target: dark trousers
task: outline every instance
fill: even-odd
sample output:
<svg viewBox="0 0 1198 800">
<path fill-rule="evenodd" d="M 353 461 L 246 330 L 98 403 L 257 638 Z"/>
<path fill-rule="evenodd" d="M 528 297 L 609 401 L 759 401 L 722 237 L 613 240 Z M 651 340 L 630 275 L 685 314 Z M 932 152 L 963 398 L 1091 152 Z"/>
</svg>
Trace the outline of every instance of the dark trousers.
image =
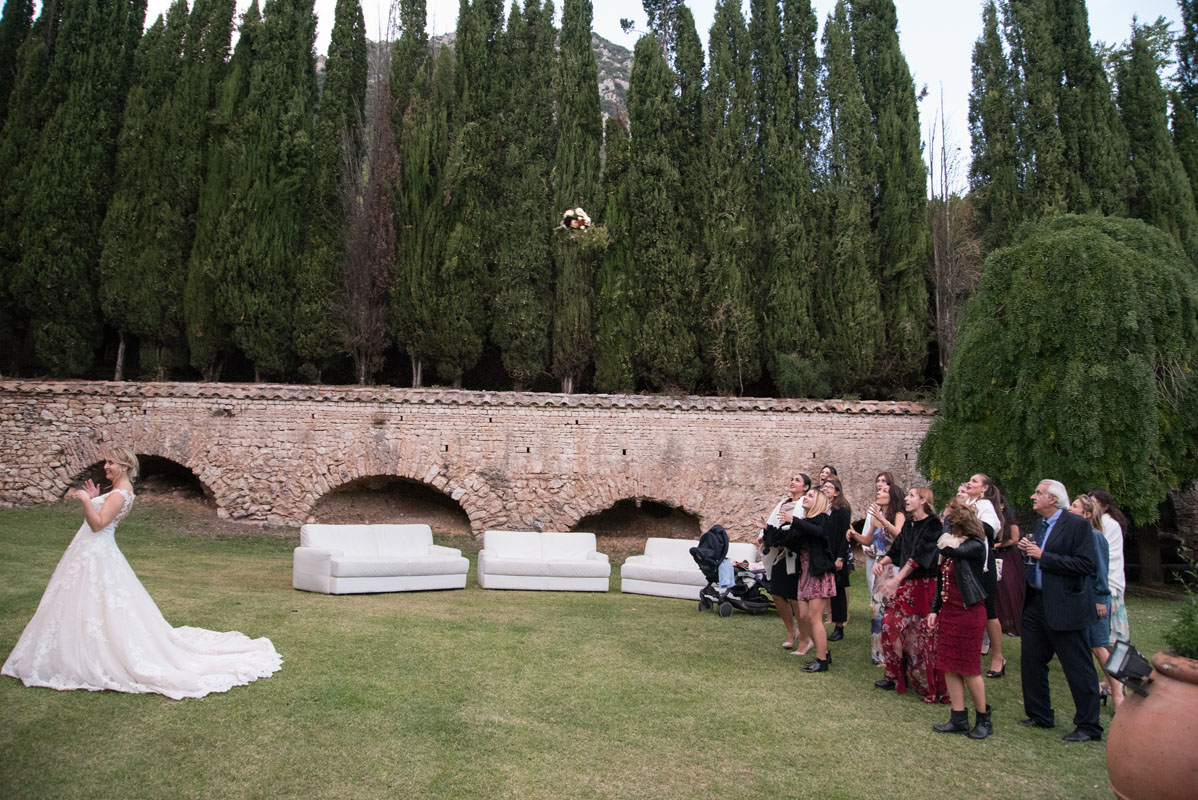
<svg viewBox="0 0 1198 800">
<path fill-rule="evenodd" d="M 837 594 L 830 601 L 830 613 L 833 624 L 837 626 L 842 626 L 847 622 L 848 616 L 848 604 L 847 591 L 849 583 L 848 578 L 848 573 L 844 573 L 842 578 L 841 573 L 837 573 Z"/>
<path fill-rule="evenodd" d="M 1021 675 L 1025 711 L 1030 718 L 1044 725 L 1054 725 L 1054 713 L 1051 703 L 1049 687 L 1048 666 L 1054 654 L 1059 659 L 1074 701 L 1076 712 L 1073 722 L 1078 729 L 1095 736 L 1101 736 L 1103 730 L 1099 718 L 1099 688 L 1090 648 L 1083 630 L 1055 631 L 1050 629 L 1045 618 L 1042 592 L 1029 586 L 1026 593 L 1021 624 Z"/>
</svg>

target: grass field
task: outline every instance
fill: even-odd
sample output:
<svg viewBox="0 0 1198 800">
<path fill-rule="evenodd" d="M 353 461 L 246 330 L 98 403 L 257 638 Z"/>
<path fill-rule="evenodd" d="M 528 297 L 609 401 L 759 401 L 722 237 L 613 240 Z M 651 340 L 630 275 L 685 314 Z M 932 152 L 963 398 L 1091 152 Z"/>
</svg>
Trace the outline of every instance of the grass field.
<svg viewBox="0 0 1198 800">
<path fill-rule="evenodd" d="M 853 620 L 827 674 L 804 674 L 799 659 L 780 649 L 783 628 L 774 615 L 718 617 L 686 601 L 619 594 L 616 575 L 609 595 L 479 590 L 473 578 L 463 591 L 335 597 L 297 592 L 290 587 L 292 538 L 250 532 L 232 537 L 178 533 L 204 527 L 193 511 L 145 503 L 121 526 L 117 541 L 171 624 L 232 630 L 271 638 L 284 658 L 283 670 L 268 679 L 198 700 L 171 701 L 159 696 L 28 689 L 12 678 L 0 678 L 0 798 L 380 798 L 413 797 L 574 798 L 927 797 L 931 792 L 971 798 L 1110 798 L 1104 744 L 1064 744 L 1073 707 L 1059 669 L 1053 666 L 1052 689 L 1060 723 L 1056 730 L 1028 730 L 1014 724 L 1021 718 L 1018 640 L 1007 638 L 1008 677 L 987 682 L 997 734 L 982 743 L 930 732 L 949 710 L 872 688 L 881 671 L 870 664 L 866 605 L 860 574 L 851 594 Z M 74 507 L 0 511 L 0 657 L 6 657 L 31 616 L 55 564 L 81 520 Z M 1132 599 L 1130 610 L 1135 645 L 1144 653 L 1156 652 L 1172 610 L 1169 602 Z"/>
</svg>

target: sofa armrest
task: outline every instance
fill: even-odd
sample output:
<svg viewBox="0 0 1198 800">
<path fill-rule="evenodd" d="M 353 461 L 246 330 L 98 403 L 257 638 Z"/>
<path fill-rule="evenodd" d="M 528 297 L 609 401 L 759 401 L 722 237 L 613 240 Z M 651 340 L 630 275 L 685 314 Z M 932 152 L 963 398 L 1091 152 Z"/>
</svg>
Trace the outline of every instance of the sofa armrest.
<svg viewBox="0 0 1198 800">
<path fill-rule="evenodd" d="M 588 560 L 600 561 L 605 563 L 609 562 L 609 558 L 608 554 L 596 551 L 592 551 L 587 554 Z"/>
<path fill-rule="evenodd" d="M 339 550 L 305 547 L 297 547 L 294 551 L 293 565 L 296 570 L 318 574 L 327 574 L 331 572 L 331 559 L 343 555 L 343 551 Z"/>
<path fill-rule="evenodd" d="M 652 561 L 650 557 L 642 554 L 638 555 L 629 556 L 624 562 L 625 565 L 631 564 L 644 565 L 651 565 Z"/>
<path fill-rule="evenodd" d="M 430 545 L 428 548 L 428 555 L 436 557 L 461 557 L 462 553 L 460 549 L 436 545 Z"/>
</svg>

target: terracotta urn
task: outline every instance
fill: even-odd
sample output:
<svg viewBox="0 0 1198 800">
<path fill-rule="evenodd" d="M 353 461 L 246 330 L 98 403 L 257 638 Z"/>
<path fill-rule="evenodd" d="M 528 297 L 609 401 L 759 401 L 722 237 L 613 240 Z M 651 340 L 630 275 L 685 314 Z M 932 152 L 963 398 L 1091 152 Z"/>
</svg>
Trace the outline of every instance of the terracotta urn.
<svg viewBox="0 0 1198 800">
<path fill-rule="evenodd" d="M 1193 800 L 1198 794 L 1198 661 L 1160 652 L 1152 658 L 1151 682 L 1146 685 L 1147 697 L 1130 693 L 1113 719 L 1109 735 L 1106 758 L 1111 785 L 1117 796 L 1126 800 Z"/>
</svg>

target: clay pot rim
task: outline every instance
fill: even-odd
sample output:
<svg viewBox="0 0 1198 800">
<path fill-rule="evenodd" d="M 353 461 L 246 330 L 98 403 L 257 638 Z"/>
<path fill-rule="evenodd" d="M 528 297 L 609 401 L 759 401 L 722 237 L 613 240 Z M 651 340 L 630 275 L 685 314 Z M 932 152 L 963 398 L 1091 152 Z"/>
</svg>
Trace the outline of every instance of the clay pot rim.
<svg viewBox="0 0 1198 800">
<path fill-rule="evenodd" d="M 1152 657 L 1151 662 L 1156 672 L 1164 676 L 1186 683 L 1198 685 L 1198 660 L 1181 657 L 1167 651 L 1159 651 Z"/>
</svg>

